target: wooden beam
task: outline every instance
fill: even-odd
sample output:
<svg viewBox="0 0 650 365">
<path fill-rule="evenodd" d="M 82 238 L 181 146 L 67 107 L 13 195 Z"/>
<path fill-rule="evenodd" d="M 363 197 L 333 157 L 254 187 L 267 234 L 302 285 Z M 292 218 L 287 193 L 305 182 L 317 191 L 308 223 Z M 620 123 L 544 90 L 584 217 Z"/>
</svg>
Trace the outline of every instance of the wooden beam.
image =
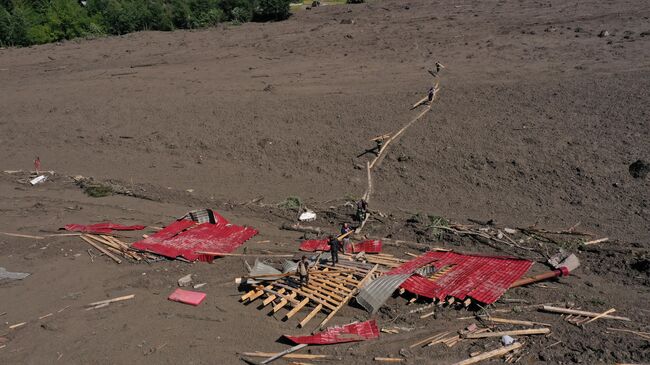
<svg viewBox="0 0 650 365">
<path fill-rule="evenodd" d="M 478 317 L 480 318 L 487 321 L 496 323 L 515 324 L 513 325 L 533 326 L 538 325 L 547 326 L 551 326 L 550 324 L 537 322 L 518 320 L 508 319 L 493 317 Z"/>
<path fill-rule="evenodd" d="M 305 298 L 295 306 L 286 314 L 285 318 L 289 319 L 290 318 L 303 308 L 309 301 L 309 298 Z"/>
<path fill-rule="evenodd" d="M 364 286 L 366 282 L 370 279 L 379 266 L 375 265 L 372 270 L 369 271 L 367 275 L 363 278 L 355 288 L 354 291 L 350 292 L 338 306 L 320 323 L 319 328 L 323 329 L 324 325 L 330 321 L 343 306 L 347 304 L 352 297 L 357 294 L 360 288 Z"/>
<path fill-rule="evenodd" d="M 548 312 L 554 313 L 569 314 L 577 315 L 587 317 L 597 317 L 602 313 L 597 313 L 570 309 L 543 305 L 541 310 Z M 629 318 L 609 315 L 605 315 L 599 318 L 619 320 L 628 321 L 632 321 Z"/>
<path fill-rule="evenodd" d="M 136 296 L 133 294 L 129 295 L 128 295 L 115 298 L 91 303 L 86 305 L 87 307 L 91 307 L 106 304 L 127 300 L 134 298 Z"/>
<path fill-rule="evenodd" d="M 303 327 L 318 313 L 322 310 L 323 306 L 322 304 L 318 304 L 312 311 L 312 312 L 307 315 L 299 324 L 299 327 Z"/>
<path fill-rule="evenodd" d="M 493 337 L 512 336 L 531 335 L 535 335 L 546 334 L 550 333 L 550 328 L 538 328 L 536 329 L 515 330 L 507 331 L 494 332 L 474 333 L 465 334 L 464 338 L 473 339 Z"/>
<path fill-rule="evenodd" d="M 453 365 L 469 365 L 473 364 L 489 359 L 507 354 L 507 353 L 518 349 L 523 346 L 520 342 L 516 342 L 512 344 L 492 351 L 486 352 L 459 362 L 452 364 Z"/>
<path fill-rule="evenodd" d="M 313 359 L 311 360 L 320 359 L 326 359 L 331 358 L 327 355 L 305 354 L 289 354 L 282 356 L 289 359 Z M 244 356 L 255 357 L 265 357 L 274 356 L 280 353 L 260 352 L 245 352 L 240 354 Z"/>
<path fill-rule="evenodd" d="M 271 357 L 261 362 L 260 364 L 267 364 L 280 358 L 286 355 L 299 350 L 309 345 L 307 344 L 300 344 L 290 348 Z"/>
<path fill-rule="evenodd" d="M 413 344 L 409 346 L 409 348 L 413 348 L 424 344 L 429 342 L 437 340 L 449 334 L 451 332 L 444 332 L 424 339 Z"/>
<path fill-rule="evenodd" d="M 272 312 L 275 313 L 285 306 L 287 304 L 288 304 L 290 299 L 294 299 L 297 293 L 293 292 L 292 293 L 287 296 L 288 297 L 282 298 L 282 299 L 278 304 L 273 307 Z"/>
</svg>

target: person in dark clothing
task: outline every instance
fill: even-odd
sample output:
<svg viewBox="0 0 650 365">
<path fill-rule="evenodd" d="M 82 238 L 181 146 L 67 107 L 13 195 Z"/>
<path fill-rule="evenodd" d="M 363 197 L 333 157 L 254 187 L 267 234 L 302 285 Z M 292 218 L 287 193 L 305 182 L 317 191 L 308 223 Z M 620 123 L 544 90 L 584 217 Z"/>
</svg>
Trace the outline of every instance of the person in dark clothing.
<svg viewBox="0 0 650 365">
<path fill-rule="evenodd" d="M 335 266 L 336 263 L 338 263 L 338 253 L 340 250 L 340 243 L 337 238 L 331 235 L 330 234 L 329 239 L 330 251 L 332 263 L 332 266 Z"/>
<path fill-rule="evenodd" d="M 431 103 L 433 99 L 434 93 L 434 87 L 430 87 L 430 89 L 428 91 L 428 102 Z"/>
<path fill-rule="evenodd" d="M 348 248 L 350 244 L 350 235 L 349 235 L 343 238 L 343 250 L 342 250 L 344 253 L 348 251 Z M 353 230 L 352 229 L 349 224 L 347 222 L 342 225 L 341 231 L 341 235 L 343 235 L 348 233 Z"/>
<path fill-rule="evenodd" d="M 356 217 L 357 221 L 362 222 L 365 220 L 368 209 L 368 203 L 363 199 L 361 199 L 361 200 L 357 202 L 357 208 Z"/>
<path fill-rule="evenodd" d="M 300 286 L 302 287 L 304 281 L 304 285 L 308 286 L 309 282 L 309 262 L 307 261 L 307 257 L 303 255 L 301 259 L 298 263 L 297 270 L 296 270 L 300 280 Z"/>
</svg>

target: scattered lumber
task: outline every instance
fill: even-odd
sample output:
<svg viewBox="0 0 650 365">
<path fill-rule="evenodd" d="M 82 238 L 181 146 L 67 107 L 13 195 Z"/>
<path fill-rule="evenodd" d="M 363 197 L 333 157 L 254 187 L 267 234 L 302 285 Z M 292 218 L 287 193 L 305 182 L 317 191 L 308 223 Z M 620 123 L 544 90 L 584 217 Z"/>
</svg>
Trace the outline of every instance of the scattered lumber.
<svg viewBox="0 0 650 365">
<path fill-rule="evenodd" d="M 286 354 L 282 357 L 289 359 L 309 360 L 324 359 L 330 359 L 330 357 L 326 355 L 304 354 Z M 270 357 L 278 355 L 280 353 L 258 352 L 244 352 L 240 355 L 251 357 Z"/>
<path fill-rule="evenodd" d="M 477 355 L 453 364 L 451 365 L 468 365 L 473 364 L 489 359 L 496 357 L 502 356 L 523 346 L 518 342 L 513 343 L 513 344 L 494 350 Z"/>
<path fill-rule="evenodd" d="M 616 311 L 616 309 L 612 308 L 602 313 L 597 316 L 592 318 L 585 321 L 580 322 L 579 324 L 583 325 L 597 320 L 607 315 Z"/>
<path fill-rule="evenodd" d="M 424 339 L 413 344 L 409 346 L 409 348 L 413 348 L 430 342 L 434 342 L 446 336 L 452 332 L 444 332 Z"/>
<path fill-rule="evenodd" d="M 309 345 L 307 344 L 299 344 L 297 345 L 292 347 L 273 356 L 272 356 L 265 360 L 260 363 L 262 364 L 267 364 L 293 352 L 295 352 Z"/>
<path fill-rule="evenodd" d="M 534 329 L 517 330 L 494 332 L 474 333 L 470 333 L 463 336 L 468 339 L 475 339 L 493 337 L 512 336 L 531 335 L 535 335 L 546 334 L 550 333 L 550 328 L 538 328 Z"/>
<path fill-rule="evenodd" d="M 86 237 L 86 235 L 83 235 L 79 237 L 95 248 L 109 257 L 117 263 L 119 264 L 123 261 L 117 257 L 110 252 L 106 249 L 100 246 L 91 240 L 90 238 Z"/>
<path fill-rule="evenodd" d="M 574 315 L 582 316 L 587 317 L 598 317 L 603 313 L 597 313 L 585 311 L 549 306 L 544 305 L 540 310 L 552 313 L 556 313 Z M 614 316 L 607 314 L 600 317 L 599 318 L 611 319 L 616 320 L 630 321 L 632 320 L 626 317 Z"/>
<path fill-rule="evenodd" d="M 510 324 L 528 326 L 533 326 L 537 325 L 548 326 L 550 327 L 552 325 L 545 323 L 528 321 L 518 320 L 508 319 L 493 317 L 479 317 L 480 319 L 491 322 L 498 323 Z"/>
</svg>

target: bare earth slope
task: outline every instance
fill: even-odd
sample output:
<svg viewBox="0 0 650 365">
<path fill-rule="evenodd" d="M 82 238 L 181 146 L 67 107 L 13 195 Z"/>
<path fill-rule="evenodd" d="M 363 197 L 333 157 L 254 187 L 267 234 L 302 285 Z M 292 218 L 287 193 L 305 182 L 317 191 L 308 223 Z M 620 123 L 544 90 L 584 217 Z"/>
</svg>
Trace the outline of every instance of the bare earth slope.
<svg viewBox="0 0 650 365">
<path fill-rule="evenodd" d="M 149 32 L 0 51 L 0 166 L 2 170 L 29 169 L 37 154 L 46 170 L 56 170 L 60 178 L 33 189 L 4 174 L 0 182 L 0 230 L 34 233 L 68 224 L 108 220 L 161 225 L 190 209 L 212 205 L 221 210 L 224 201 L 247 201 L 262 195 L 270 203 L 295 195 L 314 203 L 360 196 L 366 188 L 365 161 L 372 156 L 355 157 L 371 146 L 370 138 L 397 130 L 420 111 L 409 109 L 435 81 L 427 72 L 437 60 L 447 66 L 438 79 L 441 91 L 432 111 L 405 133 L 376 172 L 372 207 L 387 213 L 427 212 L 465 223 L 467 218 L 492 219 L 504 225 L 565 229 L 575 224 L 624 246 L 647 250 L 650 245 L 650 178 L 633 179 L 627 166 L 638 159 L 650 160 L 650 7 L 646 1 L 466 1 L 461 3 L 417 0 L 407 2 L 387 0 L 352 6 L 327 6 L 298 12 L 286 22 L 222 27 L 203 31 L 163 33 Z M 30 281 L 0 284 L 0 320 L 16 323 L 71 304 L 78 305 L 135 290 L 142 301 L 100 313 L 70 310 L 48 328 L 34 327 L 11 335 L 11 346 L 0 350 L 0 363 L 54 363 L 61 352 L 63 363 L 239 363 L 235 351 L 283 349 L 272 341 L 295 328 L 238 304 L 231 278 L 244 272 L 241 260 L 225 259 L 214 265 L 188 265 L 178 262 L 139 267 L 88 262 L 84 246 L 76 240 L 60 240 L 42 251 L 40 242 L 0 236 L 0 267 L 35 273 Z M 648 281 L 627 273 L 629 259 L 611 254 L 607 265 L 616 274 L 587 270 L 590 287 L 571 277 L 568 282 L 581 287 L 564 287 L 558 299 L 618 298 L 628 310 L 648 306 Z M 573 346 L 549 363 L 580 361 L 648 360 L 647 342 L 633 342 L 616 355 L 616 338 Z M 90 199 L 62 176 L 79 175 L 145 185 L 160 198 L 153 201 L 122 197 Z M 189 309 L 164 300 L 177 278 L 191 270 L 214 283 L 207 306 Z M 263 239 L 292 243 L 280 247 L 292 253 L 297 235 L 276 231 L 282 220 L 259 209 L 235 208 L 228 218 L 260 228 Z M 371 363 L 362 353 L 380 353 L 384 345 L 360 345 L 353 349 L 355 363 Z M 467 357 L 467 347 L 441 355 L 419 354 L 428 359 L 457 360 Z M 348 308 L 343 319 L 366 318 L 361 310 Z M 547 295 L 521 291 L 517 293 L 542 302 Z M 604 256 L 593 254 L 588 259 L 593 269 Z M 648 324 L 647 312 L 637 311 L 635 319 Z M 559 330 L 568 344 L 573 329 Z M 542 361 L 536 351 L 527 362 Z"/>
</svg>

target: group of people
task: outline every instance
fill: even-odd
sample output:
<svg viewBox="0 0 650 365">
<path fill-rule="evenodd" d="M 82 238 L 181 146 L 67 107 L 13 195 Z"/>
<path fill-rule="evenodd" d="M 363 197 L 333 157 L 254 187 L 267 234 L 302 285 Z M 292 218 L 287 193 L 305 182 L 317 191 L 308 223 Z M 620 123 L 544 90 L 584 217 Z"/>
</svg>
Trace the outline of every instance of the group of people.
<svg viewBox="0 0 650 365">
<path fill-rule="evenodd" d="M 328 235 L 328 243 L 330 247 L 331 263 L 334 267 L 338 262 L 338 253 L 340 252 L 353 251 L 347 247 L 350 247 L 350 235 L 352 234 L 353 230 L 349 223 L 346 222 L 341 225 L 340 236 Z M 306 256 L 303 255 L 297 266 L 296 273 L 299 277 L 300 281 L 300 285 L 308 285 L 309 281 L 309 262 Z M 357 221 L 362 222 L 366 217 L 368 210 L 368 203 L 362 198 L 357 204 L 357 210 L 355 216 Z"/>
</svg>

